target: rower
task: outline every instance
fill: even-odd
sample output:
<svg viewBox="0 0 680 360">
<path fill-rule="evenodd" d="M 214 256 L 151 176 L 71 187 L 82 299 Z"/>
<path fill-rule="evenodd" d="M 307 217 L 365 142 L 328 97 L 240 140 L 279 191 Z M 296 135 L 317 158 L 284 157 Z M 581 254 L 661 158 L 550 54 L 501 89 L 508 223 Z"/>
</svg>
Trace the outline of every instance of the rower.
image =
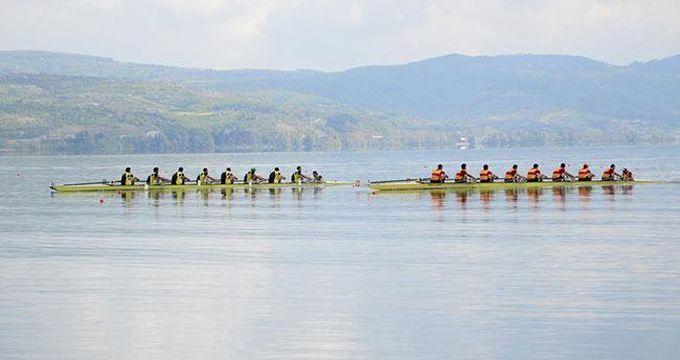
<svg viewBox="0 0 680 360">
<path fill-rule="evenodd" d="M 537 163 L 536 162 L 528 172 L 526 179 L 527 179 L 527 182 L 538 182 L 542 181 L 547 178 L 546 176 L 542 174 Z"/>
<path fill-rule="evenodd" d="M 456 174 L 454 179 L 456 183 L 466 183 L 468 179 L 474 180 L 478 180 L 478 179 L 472 176 L 467 172 L 465 163 L 462 163 L 460 169 Z"/>
<path fill-rule="evenodd" d="M 186 181 L 191 181 L 190 179 L 186 178 L 186 177 L 183 172 L 183 167 L 179 167 L 177 172 L 172 175 L 171 180 L 171 185 L 184 185 Z"/>
<path fill-rule="evenodd" d="M 197 185 L 206 185 L 216 181 L 217 180 L 208 174 L 208 170 L 207 168 L 203 168 L 202 172 L 197 176 Z"/>
<path fill-rule="evenodd" d="M 431 173 L 430 179 L 430 183 L 444 183 L 446 179 L 449 179 L 448 175 L 444 172 L 442 163 L 437 165 L 437 166 Z"/>
<path fill-rule="evenodd" d="M 576 179 L 574 178 L 576 177 L 566 171 L 566 165 L 565 163 L 561 163 L 559 167 L 554 170 L 553 171 L 551 180 L 554 182 L 559 182 Z"/>
<path fill-rule="evenodd" d="M 161 183 L 166 182 L 170 181 L 170 180 L 161 176 L 160 176 L 158 167 L 154 167 L 153 170 L 152 174 L 150 174 L 147 178 L 146 183 L 150 185 L 154 185 L 163 184 Z"/>
<path fill-rule="evenodd" d="M 297 166 L 296 171 L 292 174 L 291 178 L 291 182 L 295 183 L 299 183 L 303 182 L 312 181 L 312 178 L 303 174 L 301 166 Z"/>
<path fill-rule="evenodd" d="M 141 181 L 141 180 L 137 178 L 133 173 L 132 175 L 131 168 L 126 166 L 124 174 L 121 177 L 121 185 L 127 186 L 132 185 L 134 185 L 136 181 Z"/>
<path fill-rule="evenodd" d="M 269 174 L 268 182 L 271 183 L 281 183 L 283 179 L 284 181 L 285 179 L 285 177 L 283 177 L 278 167 L 275 167 L 273 171 Z"/>
<path fill-rule="evenodd" d="M 632 171 L 631 171 L 626 168 L 624 168 L 622 172 L 622 180 L 625 181 L 634 181 L 634 179 Z"/>
<path fill-rule="evenodd" d="M 589 164 L 583 164 L 582 168 L 579 170 L 578 175 L 578 181 L 591 181 L 594 176 L 594 175 L 589 168 Z"/>
<path fill-rule="evenodd" d="M 245 174 L 244 179 L 244 183 L 249 184 L 255 183 L 259 183 L 266 180 L 264 178 L 256 174 L 256 168 L 252 168 Z"/>
<path fill-rule="evenodd" d="M 622 179 L 622 175 L 619 174 L 615 172 L 615 164 L 611 164 L 609 168 L 604 171 L 602 177 L 601 181 L 613 181 Z"/>
<path fill-rule="evenodd" d="M 236 181 L 236 177 L 232 172 L 231 168 L 227 167 L 225 173 L 224 171 L 221 175 L 221 184 L 232 184 Z"/>
<path fill-rule="evenodd" d="M 315 169 L 312 173 L 313 182 L 316 183 L 321 183 L 325 182 L 323 176 L 321 176 Z"/>
<path fill-rule="evenodd" d="M 489 170 L 489 165 L 484 163 L 483 168 L 484 169 L 480 172 L 479 181 L 482 183 L 490 183 L 499 178 L 499 177 Z"/>
<path fill-rule="evenodd" d="M 519 182 L 526 181 L 526 178 L 525 178 L 519 174 L 518 173 L 518 166 L 517 164 L 513 164 L 513 166 L 505 173 L 504 182 Z"/>
</svg>

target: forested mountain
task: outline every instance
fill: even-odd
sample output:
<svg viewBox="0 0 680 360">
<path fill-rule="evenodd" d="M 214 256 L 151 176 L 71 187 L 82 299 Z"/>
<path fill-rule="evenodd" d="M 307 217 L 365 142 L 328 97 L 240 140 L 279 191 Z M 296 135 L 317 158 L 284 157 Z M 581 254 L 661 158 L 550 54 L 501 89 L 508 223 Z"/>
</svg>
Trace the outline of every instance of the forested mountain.
<svg viewBox="0 0 680 360">
<path fill-rule="evenodd" d="M 616 66 L 580 57 L 525 55 L 482 57 L 451 55 L 400 65 L 362 67 L 340 72 L 245 70 L 220 71 L 125 63 L 99 57 L 30 51 L 0 52 L 0 147 L 6 152 L 81 153 L 281 150 L 302 149 L 306 150 L 449 146 L 461 135 L 474 137 L 478 145 L 488 146 L 604 144 L 677 142 L 680 138 L 680 56 L 644 63 Z"/>
</svg>

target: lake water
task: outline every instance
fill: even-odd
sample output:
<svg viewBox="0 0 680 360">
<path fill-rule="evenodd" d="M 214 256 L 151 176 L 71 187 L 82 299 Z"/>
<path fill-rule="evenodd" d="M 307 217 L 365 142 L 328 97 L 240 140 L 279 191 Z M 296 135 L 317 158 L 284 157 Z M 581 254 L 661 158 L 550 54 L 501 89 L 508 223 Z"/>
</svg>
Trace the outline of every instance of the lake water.
<svg viewBox="0 0 680 360">
<path fill-rule="evenodd" d="M 534 192 L 408 193 L 373 194 L 364 187 L 222 193 L 146 194 L 50 194 L 49 182 L 72 182 L 116 178 L 127 164 L 144 177 L 154 165 L 169 170 L 183 165 L 191 177 L 206 165 L 216 174 L 229 164 L 241 174 L 252 165 L 266 175 L 273 166 L 283 167 L 287 176 L 298 163 L 308 170 L 319 169 L 329 179 L 360 180 L 427 176 L 432 166 L 442 161 L 448 170 L 465 160 L 473 170 L 487 162 L 499 173 L 516 161 L 525 169 L 536 160 L 549 172 L 561 161 L 570 162 L 572 172 L 586 159 L 598 174 L 611 162 L 634 169 L 638 178 L 680 180 L 680 147 L 618 148 L 243 154 L 204 154 L 117 156 L 0 157 L 0 230 L 0 358 L 130 359 L 677 359 L 680 353 L 680 184 L 671 184 L 578 188 Z"/>
</svg>

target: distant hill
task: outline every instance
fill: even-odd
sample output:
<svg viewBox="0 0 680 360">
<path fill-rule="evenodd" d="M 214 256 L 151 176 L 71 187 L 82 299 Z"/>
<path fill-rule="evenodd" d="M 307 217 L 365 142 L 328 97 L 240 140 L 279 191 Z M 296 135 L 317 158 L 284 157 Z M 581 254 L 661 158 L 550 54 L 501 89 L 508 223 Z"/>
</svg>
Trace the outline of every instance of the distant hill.
<svg viewBox="0 0 680 360">
<path fill-rule="evenodd" d="M 33 51 L 6 51 L 0 53 L 0 146 L 7 151 L 54 153 L 285 150 L 292 149 L 348 149 L 382 147 L 450 146 L 459 135 L 474 137 L 479 146 L 501 146 L 561 144 L 678 142 L 680 138 L 680 56 L 625 66 L 616 66 L 581 57 L 544 55 L 471 56 L 449 55 L 401 65 L 369 66 L 340 72 L 247 70 L 221 71 L 126 63 L 102 57 Z"/>
</svg>

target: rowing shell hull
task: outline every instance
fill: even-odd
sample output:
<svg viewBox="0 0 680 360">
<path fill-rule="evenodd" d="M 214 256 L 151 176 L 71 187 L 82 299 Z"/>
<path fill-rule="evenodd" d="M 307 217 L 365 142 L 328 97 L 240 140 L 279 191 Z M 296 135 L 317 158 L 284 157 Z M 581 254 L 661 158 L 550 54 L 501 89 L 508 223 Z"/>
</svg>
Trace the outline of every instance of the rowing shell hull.
<svg viewBox="0 0 680 360">
<path fill-rule="evenodd" d="M 428 183 L 410 182 L 388 183 L 369 183 L 369 188 L 379 191 L 416 191 L 439 190 L 495 190 L 536 188 L 551 187 L 568 187 L 591 186 L 627 185 L 661 183 L 661 181 L 643 180 L 637 180 L 635 181 L 600 181 L 578 182 L 553 182 L 549 181 L 539 182 L 507 183 L 503 182 L 489 183 L 438 183 L 434 184 Z"/>
<path fill-rule="evenodd" d="M 98 184 L 90 185 L 55 185 L 49 186 L 53 191 L 60 192 L 107 192 L 118 191 L 122 192 L 131 191 L 178 191 L 201 190 L 238 189 L 266 189 L 289 188 L 307 188 L 337 186 L 344 186 L 354 184 L 351 182 L 330 181 L 322 183 L 283 183 L 239 184 L 216 184 L 198 185 L 194 184 L 180 185 L 125 185 L 127 186 L 117 185 Z"/>
</svg>

